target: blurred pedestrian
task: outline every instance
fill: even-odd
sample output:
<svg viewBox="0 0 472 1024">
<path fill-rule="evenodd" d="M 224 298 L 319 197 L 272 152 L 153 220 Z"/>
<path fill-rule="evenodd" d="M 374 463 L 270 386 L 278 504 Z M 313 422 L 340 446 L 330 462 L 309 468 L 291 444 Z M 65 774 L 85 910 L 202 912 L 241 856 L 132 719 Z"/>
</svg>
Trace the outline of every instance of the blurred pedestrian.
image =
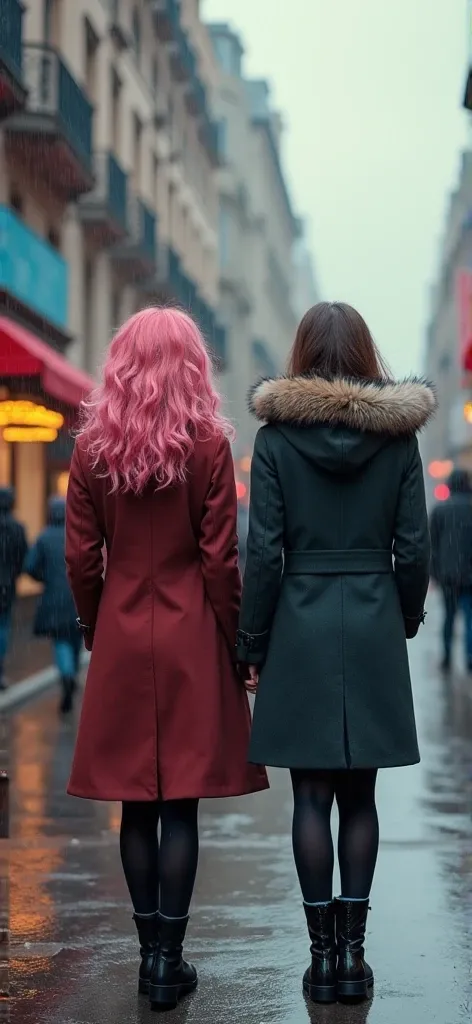
<svg viewBox="0 0 472 1024">
<path fill-rule="evenodd" d="M 392 382 L 363 319 L 353 308 L 342 303 L 320 303 L 308 311 L 299 326 L 291 356 L 288 376 L 262 382 L 252 391 L 252 412 L 265 424 L 257 435 L 252 466 L 249 533 L 238 646 L 240 662 L 247 667 L 247 688 L 256 693 L 250 760 L 291 769 L 294 799 L 293 847 L 311 941 L 312 964 L 304 976 L 304 990 L 315 1002 L 366 996 L 374 976 L 363 955 L 370 892 L 378 851 L 379 835 L 375 791 L 378 768 L 415 764 L 419 758 L 406 640 L 415 636 L 422 620 L 429 573 L 429 539 L 422 467 L 415 433 L 426 424 L 436 404 L 431 388 L 416 379 Z M 334 851 L 330 822 L 334 798 L 339 808 L 339 861 L 342 896 L 332 901 Z"/>
<path fill-rule="evenodd" d="M 11 630 L 12 612 L 16 597 L 16 586 L 17 580 L 20 575 L 27 552 L 27 543 L 24 527 L 14 517 L 12 513 L 15 498 L 13 489 L 9 487 L 0 487 L 0 691 L 6 690 L 6 683 L 4 675 L 4 665 L 9 645 Z"/>
<path fill-rule="evenodd" d="M 82 635 L 77 625 L 77 613 L 66 573 L 65 558 L 65 499 L 53 496 L 48 503 L 48 524 L 30 551 L 25 564 L 25 571 L 34 579 L 43 585 L 43 590 L 38 600 L 34 624 L 34 635 L 49 637 L 52 642 L 55 661 L 61 681 L 61 696 L 59 711 L 64 714 L 71 712 L 80 664 L 80 656 L 83 645 Z"/>
<path fill-rule="evenodd" d="M 467 670 L 472 673 L 472 489 L 469 475 L 465 470 L 455 469 L 451 475 L 449 481 L 450 496 L 446 501 L 439 503 L 433 510 L 430 521 L 432 553 L 431 576 L 442 590 L 444 610 L 442 670 L 447 672 L 451 669 L 452 650 L 455 620 L 459 610 L 463 612 L 465 623 L 465 649 Z"/>
<path fill-rule="evenodd" d="M 150 994 L 152 1008 L 171 1006 L 197 985 L 196 969 L 181 958 L 197 867 L 199 798 L 228 797 L 264 789 L 268 785 L 265 770 L 247 763 L 250 723 L 249 702 L 236 670 L 235 649 L 240 593 L 236 525 L 236 488 L 228 425 L 221 415 L 203 339 L 193 319 L 176 309 L 149 308 L 133 316 L 118 332 L 109 349 L 102 384 L 87 404 L 72 463 L 67 500 L 67 565 L 87 647 L 92 652 L 69 790 L 74 796 L 122 802 L 121 854 L 141 947 L 139 990 Z M 106 541 L 107 567 L 103 575 L 102 544 Z"/>
</svg>

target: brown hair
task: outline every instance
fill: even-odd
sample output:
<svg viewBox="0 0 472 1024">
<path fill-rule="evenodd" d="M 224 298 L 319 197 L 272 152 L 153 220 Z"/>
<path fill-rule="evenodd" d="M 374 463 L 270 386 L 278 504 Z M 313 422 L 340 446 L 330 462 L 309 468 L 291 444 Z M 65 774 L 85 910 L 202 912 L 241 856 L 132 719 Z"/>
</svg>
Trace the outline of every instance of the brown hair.
<svg viewBox="0 0 472 1024">
<path fill-rule="evenodd" d="M 289 375 L 300 376 L 312 373 L 325 378 L 342 377 L 373 380 L 389 378 L 390 374 L 379 352 L 366 323 L 360 314 L 350 305 L 339 302 L 320 302 L 309 309 L 302 319 L 298 328 L 289 361 Z"/>
</svg>

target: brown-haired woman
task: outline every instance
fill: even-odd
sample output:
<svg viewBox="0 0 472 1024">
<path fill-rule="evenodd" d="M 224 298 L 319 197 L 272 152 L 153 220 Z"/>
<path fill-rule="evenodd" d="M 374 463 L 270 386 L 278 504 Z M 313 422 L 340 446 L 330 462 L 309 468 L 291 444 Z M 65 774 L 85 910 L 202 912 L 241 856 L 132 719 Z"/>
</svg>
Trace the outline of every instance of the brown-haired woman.
<svg viewBox="0 0 472 1024">
<path fill-rule="evenodd" d="M 251 761 L 291 769 L 294 796 L 293 847 L 311 941 L 312 964 L 304 976 L 304 992 L 317 1001 L 364 997 L 373 983 L 373 972 L 363 958 L 366 923 L 379 839 L 375 789 L 377 769 L 418 763 L 419 758 L 406 641 L 415 636 L 422 618 L 429 577 L 429 540 L 422 468 L 416 435 L 433 413 L 436 398 L 430 386 L 416 378 L 397 383 L 390 380 L 364 319 L 351 307 L 342 303 L 320 303 L 306 313 L 298 330 L 286 377 L 263 381 L 254 388 L 250 401 L 255 416 L 265 424 L 257 435 L 252 466 L 250 521 L 238 648 L 239 660 L 248 667 L 247 689 L 257 691 L 250 754 Z M 334 797 L 339 808 L 339 859 L 342 897 L 332 900 L 334 854 L 330 820 Z"/>
</svg>

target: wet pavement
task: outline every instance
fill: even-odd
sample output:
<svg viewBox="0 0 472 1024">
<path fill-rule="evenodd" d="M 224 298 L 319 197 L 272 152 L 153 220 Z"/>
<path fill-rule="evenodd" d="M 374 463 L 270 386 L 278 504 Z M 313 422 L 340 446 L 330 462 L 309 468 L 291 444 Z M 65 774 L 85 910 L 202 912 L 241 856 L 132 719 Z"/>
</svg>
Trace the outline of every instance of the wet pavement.
<svg viewBox="0 0 472 1024">
<path fill-rule="evenodd" d="M 301 1024 L 308 1021 L 336 1024 L 466 1024 L 472 1017 L 472 680 L 459 672 L 449 681 L 437 674 L 437 619 L 434 612 L 411 650 L 422 764 L 410 769 L 386 770 L 380 774 L 379 796 L 382 842 L 371 906 L 367 956 L 377 975 L 373 1000 L 355 1007 L 309 1005 L 301 994 L 301 976 L 308 963 L 308 943 L 289 839 L 291 805 L 288 772 L 273 772 L 271 792 L 247 799 L 202 804 L 200 869 L 186 948 L 201 973 L 198 992 L 165 1020 L 222 1024 L 240 1020 L 247 1024 Z M 12 771 L 12 842 L 0 841 L 4 878 L 9 857 L 11 951 L 10 998 L 0 999 L 0 1020 L 23 1024 L 140 1024 L 157 1019 L 136 991 L 137 950 L 127 895 L 121 873 L 118 848 L 119 807 L 74 800 L 65 795 L 75 727 L 58 721 L 54 694 L 12 716 L 9 740 Z"/>
<path fill-rule="evenodd" d="M 24 597 L 16 601 L 13 612 L 11 639 L 5 665 L 5 674 L 9 684 L 13 684 L 51 665 L 51 644 L 48 639 L 33 637 L 33 624 L 36 602 L 35 597 Z"/>
</svg>

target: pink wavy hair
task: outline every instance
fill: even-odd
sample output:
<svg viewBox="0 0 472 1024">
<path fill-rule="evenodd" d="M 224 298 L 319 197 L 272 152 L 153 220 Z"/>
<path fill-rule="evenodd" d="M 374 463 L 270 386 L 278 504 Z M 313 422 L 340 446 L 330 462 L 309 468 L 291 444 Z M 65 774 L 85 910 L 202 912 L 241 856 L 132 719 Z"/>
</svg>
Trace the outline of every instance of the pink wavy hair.
<svg viewBox="0 0 472 1024">
<path fill-rule="evenodd" d="M 219 434 L 232 437 L 232 426 L 220 413 L 220 399 L 213 385 L 211 362 L 201 333 L 191 317 L 178 309 L 151 307 L 138 312 L 122 325 L 111 342 L 104 367 L 102 382 L 83 405 L 79 435 L 98 474 L 111 480 L 111 492 L 121 491 L 141 494 L 148 483 L 154 480 L 158 489 L 185 481 L 188 462 L 197 440 L 206 440 Z"/>
</svg>

